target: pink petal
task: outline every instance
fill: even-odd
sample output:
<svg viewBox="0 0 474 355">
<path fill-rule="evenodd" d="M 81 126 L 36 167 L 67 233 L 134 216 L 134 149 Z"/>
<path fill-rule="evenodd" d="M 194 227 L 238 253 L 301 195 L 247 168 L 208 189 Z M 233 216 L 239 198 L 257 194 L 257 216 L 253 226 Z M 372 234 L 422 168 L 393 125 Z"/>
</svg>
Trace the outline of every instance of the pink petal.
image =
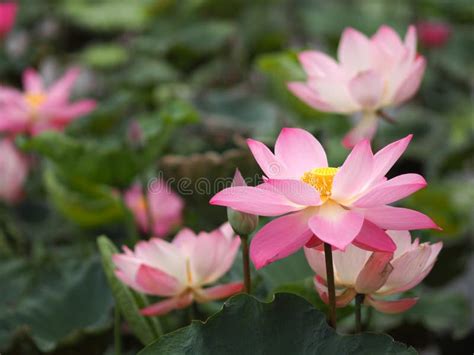
<svg viewBox="0 0 474 355">
<path fill-rule="evenodd" d="M 351 210 L 346 210 L 336 203 L 328 202 L 319 208 L 318 213 L 309 219 L 308 225 L 314 234 L 323 241 L 339 249 L 343 250 L 352 242 L 359 232 L 362 226 L 364 220 L 363 216 L 356 212 Z"/>
<path fill-rule="evenodd" d="M 336 292 L 336 307 L 339 308 L 347 306 L 354 298 L 356 295 L 355 289 L 350 288 L 340 292 Z M 317 275 L 314 280 L 315 287 L 317 291 L 323 302 L 327 304 L 329 303 L 328 296 L 328 288 Z"/>
<path fill-rule="evenodd" d="M 338 48 L 338 58 L 341 65 L 349 70 L 356 72 L 368 69 L 371 63 L 371 44 L 368 38 L 363 34 L 352 28 L 348 28 L 344 30 Z"/>
<path fill-rule="evenodd" d="M 304 51 L 298 54 L 299 60 L 308 76 L 315 77 L 320 77 L 337 75 L 339 71 L 339 66 L 336 61 L 324 53 L 317 51 Z"/>
<path fill-rule="evenodd" d="M 287 172 L 287 168 L 284 164 L 280 159 L 276 158 L 270 150 L 262 143 L 258 141 L 250 139 L 247 139 L 247 143 L 254 157 L 264 173 L 267 177 L 277 179 L 286 178 L 289 176 Z"/>
<path fill-rule="evenodd" d="M 35 93 L 39 93 L 43 91 L 43 83 L 41 78 L 39 74 L 34 69 L 30 68 L 27 68 L 23 73 L 23 85 L 26 92 Z"/>
<path fill-rule="evenodd" d="M 396 162 L 404 152 L 406 149 L 413 136 L 412 133 L 404 138 L 394 142 L 386 146 L 374 155 L 374 164 L 372 176 L 370 180 L 376 182 L 383 178 Z"/>
<path fill-rule="evenodd" d="M 346 79 L 330 77 L 318 79 L 309 79 L 307 85 L 312 89 L 316 91 L 321 101 L 328 104 L 329 109 L 321 111 L 325 111 L 343 113 L 350 113 L 361 110 L 363 108 L 354 99 L 350 93 L 348 88 Z"/>
<path fill-rule="evenodd" d="M 290 82 L 287 86 L 289 91 L 291 92 L 300 99 L 308 105 L 320 111 L 325 112 L 329 112 L 334 111 L 330 104 L 323 100 L 314 88 L 309 87 L 306 83 L 296 82 Z"/>
<path fill-rule="evenodd" d="M 367 109 L 371 109 L 376 108 L 379 104 L 382 97 L 384 85 L 383 81 L 379 74 L 374 70 L 367 70 L 358 73 L 349 83 L 349 89 L 352 96 L 361 106 Z"/>
<path fill-rule="evenodd" d="M 400 104 L 414 96 L 418 89 L 421 83 L 426 66 L 426 61 L 424 57 L 420 56 L 416 60 L 406 78 L 401 84 L 399 88 L 398 88 L 392 101 L 396 105 Z"/>
<path fill-rule="evenodd" d="M 172 242 L 172 244 L 176 245 L 182 252 L 185 256 L 190 256 L 193 250 L 196 242 L 196 236 L 194 232 L 190 229 L 188 228 L 182 228 L 175 237 Z"/>
<path fill-rule="evenodd" d="M 280 195 L 284 196 L 290 201 L 298 205 L 307 206 L 319 206 L 322 202 L 319 193 L 315 188 L 299 180 L 285 180 L 281 179 L 276 180 L 270 179 L 257 187 L 259 188 L 274 192 Z"/>
<path fill-rule="evenodd" d="M 304 246 L 306 242 L 310 239 L 313 233 L 309 229 L 307 223 L 309 216 L 308 211 L 302 211 L 297 213 L 293 213 L 273 220 L 260 229 L 251 241 L 250 250 L 250 256 L 256 268 L 260 269 L 268 264 L 292 254 Z"/>
<path fill-rule="evenodd" d="M 421 175 L 415 174 L 403 174 L 405 175 L 400 175 L 377 185 L 366 193 L 360 198 L 353 203 L 353 206 L 360 207 L 373 207 L 388 204 L 399 200 L 410 195 L 415 192 L 425 187 L 427 184 L 425 180 Z"/>
<path fill-rule="evenodd" d="M 309 248 L 305 246 L 304 249 L 304 253 L 307 261 L 310 266 L 314 272 L 325 280 L 326 278 L 326 274 L 325 259 L 324 252 L 313 248 Z"/>
<path fill-rule="evenodd" d="M 344 138 L 342 142 L 345 148 L 350 149 L 359 143 L 364 140 L 371 140 L 375 134 L 378 124 L 378 117 L 374 114 L 364 114 L 361 120 Z"/>
<path fill-rule="evenodd" d="M 54 84 L 48 92 L 48 100 L 53 101 L 57 103 L 66 102 L 70 95 L 71 90 L 80 73 L 79 68 L 71 68 L 57 81 Z"/>
<path fill-rule="evenodd" d="M 394 254 L 390 253 L 374 252 L 368 260 L 359 274 L 355 284 L 355 288 L 358 293 L 368 294 L 374 292 L 383 286 L 393 269 L 393 267 L 390 262 Z"/>
<path fill-rule="evenodd" d="M 226 298 L 237 293 L 241 292 L 243 288 L 243 282 L 235 282 L 207 288 L 202 290 L 201 294 L 205 300 L 215 300 L 219 299 Z"/>
<path fill-rule="evenodd" d="M 395 57 L 399 55 L 404 52 L 404 46 L 399 36 L 390 26 L 382 25 L 378 30 L 374 36 L 372 36 L 371 41 L 384 51 L 392 57 Z"/>
<path fill-rule="evenodd" d="M 410 25 L 405 36 L 404 43 L 405 47 L 407 48 L 409 52 L 408 59 L 410 61 L 414 60 L 417 52 L 417 37 L 416 28 L 414 25 Z"/>
<path fill-rule="evenodd" d="M 284 163 L 287 168 L 289 173 L 295 178 L 300 179 L 305 172 L 318 167 L 326 167 L 328 166 L 326 154 L 320 142 L 311 134 L 303 129 L 295 128 L 283 128 L 277 139 L 275 147 L 275 156 Z"/>
<path fill-rule="evenodd" d="M 247 184 L 241 174 L 239 170 L 237 169 L 236 169 L 232 183 L 231 187 L 242 186 L 247 186 Z"/>
<path fill-rule="evenodd" d="M 275 216 L 299 210 L 305 207 L 298 205 L 289 200 L 283 195 L 264 189 L 256 187 L 239 186 L 224 189 L 218 193 L 210 200 L 210 204 L 230 207 L 236 210 L 247 213 L 264 216 Z"/>
<path fill-rule="evenodd" d="M 332 190 L 332 198 L 341 202 L 349 200 L 353 196 L 359 193 L 362 188 L 366 185 L 371 176 L 374 163 L 374 160 L 369 141 L 365 140 L 356 145 L 347 158 L 337 173 L 334 178 Z"/>
<path fill-rule="evenodd" d="M 355 285 L 356 280 L 358 276 L 371 254 L 371 253 L 367 251 L 350 244 L 344 252 L 340 251 L 333 251 L 333 259 L 335 272 L 337 276 L 337 282 L 344 285 Z M 324 275 L 324 279 L 327 277 Z"/>
<path fill-rule="evenodd" d="M 369 208 L 364 210 L 365 218 L 372 222 L 380 228 L 390 230 L 406 230 L 429 229 L 440 229 L 433 221 L 432 219 L 425 215 L 414 210 L 403 208 L 388 206 L 381 207 Z"/>
<path fill-rule="evenodd" d="M 42 107 L 42 111 L 49 116 L 53 116 L 52 122 L 56 123 L 60 123 L 67 124 L 74 118 L 86 115 L 95 109 L 97 104 L 94 100 L 83 100 L 64 106 L 56 106 L 54 103 L 48 102 Z"/>
<path fill-rule="evenodd" d="M 406 252 L 411 250 L 415 247 L 414 246 L 411 241 L 411 236 L 409 231 L 407 230 L 402 230 L 398 231 L 392 230 L 387 230 L 386 232 L 396 245 L 396 249 L 394 255 L 394 259 L 395 259 L 402 255 Z"/>
<path fill-rule="evenodd" d="M 379 311 L 383 313 L 393 314 L 403 312 L 413 307 L 416 303 L 418 299 L 416 298 L 412 298 L 402 299 L 394 301 L 389 301 L 377 300 L 370 296 L 365 296 L 365 303 L 372 306 Z"/>
<path fill-rule="evenodd" d="M 355 239 L 354 238 L 353 244 L 360 248 L 367 250 L 374 251 L 393 253 L 396 249 L 396 245 L 388 234 L 377 226 L 367 220 L 364 220 L 364 223 L 359 233 Z"/>
<path fill-rule="evenodd" d="M 142 309 L 140 313 L 145 316 L 158 316 L 163 315 L 175 309 L 181 309 L 186 307 L 190 305 L 193 301 L 193 297 L 191 293 L 187 293 L 181 296 L 167 299 L 156 303 Z"/>
<path fill-rule="evenodd" d="M 178 293 L 182 287 L 177 279 L 162 271 L 156 268 L 151 267 L 147 265 L 142 264 L 139 268 L 136 275 L 136 280 L 137 284 L 141 287 L 148 293 L 153 295 L 164 296 L 172 296 Z"/>
</svg>

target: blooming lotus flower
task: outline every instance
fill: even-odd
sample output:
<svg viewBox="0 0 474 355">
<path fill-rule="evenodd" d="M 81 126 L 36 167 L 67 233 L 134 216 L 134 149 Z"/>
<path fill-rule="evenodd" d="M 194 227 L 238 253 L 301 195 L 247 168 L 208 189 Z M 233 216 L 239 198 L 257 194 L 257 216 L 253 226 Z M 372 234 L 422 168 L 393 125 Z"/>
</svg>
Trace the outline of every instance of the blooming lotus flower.
<svg viewBox="0 0 474 355">
<path fill-rule="evenodd" d="M 385 147 L 374 155 L 371 150 L 370 141 L 364 140 L 356 145 L 340 168 L 329 167 L 324 149 L 318 141 L 307 131 L 295 128 L 284 128 L 277 139 L 274 154 L 262 143 L 251 139 L 247 141 L 253 155 L 265 174 L 263 183 L 255 187 L 244 186 L 230 187 L 219 192 L 211 199 L 210 204 L 225 206 L 244 212 L 264 216 L 283 216 L 272 221 L 259 230 L 251 242 L 250 251 L 251 258 L 257 269 L 289 255 L 305 246 L 316 246 L 324 242 L 342 250 L 352 243 L 359 247 L 370 250 L 392 252 L 396 246 L 384 230 L 409 230 L 431 228 L 437 228 L 436 224 L 428 217 L 414 210 L 387 205 L 403 198 L 426 186 L 426 182 L 423 177 L 417 174 L 404 174 L 388 180 L 385 176 L 404 151 L 411 139 L 410 135 Z"/>
<path fill-rule="evenodd" d="M 25 91 L 21 92 L 14 89 L 0 86 L 0 132 L 6 132 L 14 134 L 21 133 L 25 133 L 35 135 L 46 130 L 53 130 L 62 131 L 71 121 L 80 116 L 87 114 L 95 108 L 96 104 L 94 100 L 83 100 L 73 103 L 69 103 L 69 98 L 72 87 L 79 75 L 79 69 L 75 68 L 67 71 L 65 75 L 56 82 L 48 89 L 44 87 L 42 79 L 37 72 L 32 69 L 27 69 L 23 75 L 23 83 Z"/>
<path fill-rule="evenodd" d="M 449 38 L 451 33 L 451 29 L 449 25 L 441 22 L 436 22 L 424 21 L 417 24 L 417 30 L 419 34 L 420 41 L 424 46 L 428 48 L 432 48 L 441 47 L 445 45 Z"/>
<path fill-rule="evenodd" d="M 379 297 L 397 294 L 408 290 L 419 284 L 430 272 L 442 247 L 441 241 L 434 244 L 424 243 L 420 244 L 417 238 L 412 244 L 409 231 L 387 231 L 398 247 L 394 253 L 370 252 L 349 245 L 345 252 L 337 251 L 333 252 L 333 263 L 335 276 L 336 296 L 336 307 L 344 307 L 358 294 L 364 294 L 364 304 L 372 306 L 382 313 L 396 313 L 406 311 L 417 302 L 417 298 L 409 298 L 394 300 L 384 300 Z M 305 254 L 311 267 L 316 273 L 314 280 L 317 291 L 324 302 L 328 304 L 328 290 L 326 284 L 326 272 L 324 251 L 308 248 L 304 248 Z"/>
<path fill-rule="evenodd" d="M 305 51 L 299 54 L 299 59 L 308 77 L 306 82 L 293 82 L 288 84 L 289 90 L 309 105 L 321 111 L 346 114 L 361 113 L 363 117 L 360 123 L 345 137 L 343 142 L 346 147 L 351 147 L 363 139 L 372 139 L 377 127 L 377 112 L 383 108 L 397 106 L 409 99 L 415 94 L 419 87 L 426 65 L 425 58 L 416 54 L 416 31 L 414 26 L 410 26 L 403 42 L 394 30 L 387 26 L 381 26 L 375 35 L 370 38 L 352 28 L 348 28 L 343 32 L 338 51 L 338 63 L 323 52 L 315 51 Z"/>
<path fill-rule="evenodd" d="M 194 301 L 201 303 L 224 298 L 241 291 L 243 283 L 237 282 L 205 288 L 203 287 L 215 282 L 230 269 L 238 251 L 240 243 L 240 238 L 234 236 L 231 228 L 227 223 L 210 233 L 202 232 L 197 235 L 188 229 L 184 229 L 170 242 L 156 238 L 138 243 L 134 251 L 124 247 L 124 253 L 113 255 L 113 261 L 117 268 L 116 274 L 119 279 L 132 288 L 143 293 L 165 297 L 166 299 L 142 309 L 142 314 L 148 316 L 165 314 L 172 310 L 186 307 Z"/>
<path fill-rule="evenodd" d="M 0 3 L 0 39 L 4 37 L 8 33 L 9 33 L 13 26 L 15 21 L 17 9 L 17 4 L 13 2 L 6 2 L 4 3 Z"/>
<path fill-rule="evenodd" d="M 125 194 L 125 202 L 128 208 L 133 212 L 135 219 L 141 230 L 147 233 L 151 233 L 155 236 L 160 237 L 164 237 L 174 228 L 180 225 L 182 220 L 182 212 L 184 205 L 183 200 L 175 193 L 161 180 L 157 180 L 148 192 L 146 197 L 143 195 L 141 186 L 137 184 L 131 187 Z M 153 225 L 152 231 L 148 228 L 147 202 L 150 206 Z"/>
<path fill-rule="evenodd" d="M 28 161 L 16 148 L 10 139 L 2 139 L 0 142 L 0 199 L 11 203 L 16 202 L 20 199 L 22 195 L 23 185 L 28 173 Z"/>
</svg>

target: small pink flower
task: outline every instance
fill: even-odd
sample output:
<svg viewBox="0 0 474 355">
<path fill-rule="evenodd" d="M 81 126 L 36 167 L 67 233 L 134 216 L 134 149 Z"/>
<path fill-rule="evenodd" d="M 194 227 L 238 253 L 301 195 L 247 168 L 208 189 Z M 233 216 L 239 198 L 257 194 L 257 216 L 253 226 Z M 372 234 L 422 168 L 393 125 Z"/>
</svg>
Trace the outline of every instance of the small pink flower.
<svg viewBox="0 0 474 355">
<path fill-rule="evenodd" d="M 441 47 L 445 45 L 449 38 L 451 34 L 451 28 L 448 24 L 440 22 L 435 22 L 425 21 L 417 24 L 417 31 L 418 31 L 421 44 L 428 48 L 432 48 Z"/>
<path fill-rule="evenodd" d="M 16 148 L 12 141 L 8 139 L 2 139 L 0 142 L 0 199 L 1 199 L 10 203 L 17 202 L 22 197 L 23 191 L 23 185 L 28 173 L 29 166 L 26 157 L 21 154 Z"/>
<path fill-rule="evenodd" d="M 417 174 L 403 174 L 387 180 L 385 176 L 404 151 L 411 139 L 411 135 L 387 146 L 374 155 L 367 139 L 356 145 L 340 168 L 329 167 L 324 149 L 318 141 L 307 131 L 295 128 L 284 128 L 277 139 L 274 154 L 261 142 L 249 139 L 248 144 L 256 160 L 265 174 L 263 183 L 255 187 L 241 186 L 226 188 L 215 195 L 211 200 L 211 204 L 230 207 L 241 212 L 264 216 L 283 216 L 275 219 L 259 230 L 252 240 L 250 248 L 250 255 L 255 266 L 259 268 L 289 255 L 305 246 L 316 246 L 324 242 L 342 250 L 352 243 L 367 250 L 391 252 L 395 251 L 395 245 L 389 236 L 385 233 L 385 229 L 404 230 L 438 228 L 430 218 L 423 214 L 413 210 L 387 205 L 405 197 L 426 186 L 426 182 L 423 177 Z"/>
<path fill-rule="evenodd" d="M 172 310 L 187 307 L 194 301 L 201 303 L 224 298 L 241 291 L 243 283 L 237 282 L 204 288 L 206 286 L 215 282 L 231 268 L 240 246 L 240 239 L 234 236 L 231 228 L 227 223 L 210 233 L 202 232 L 197 235 L 188 229 L 181 230 L 171 243 L 157 238 L 137 243 L 134 251 L 124 247 L 124 254 L 115 254 L 112 259 L 117 268 L 116 273 L 117 277 L 129 286 L 138 291 L 147 294 L 165 297 L 166 299 L 142 309 L 142 314 L 148 316 L 165 314 Z"/>
<path fill-rule="evenodd" d="M 73 103 L 69 103 L 69 97 L 73 86 L 79 75 L 79 69 L 74 68 L 67 71 L 65 75 L 61 78 L 48 89 L 44 88 L 42 79 L 36 71 L 32 69 L 25 70 L 23 74 L 23 83 L 25 91 L 23 92 L 7 87 L 0 87 L 0 132 L 7 132 L 12 134 L 23 133 L 34 135 L 47 130 L 54 130 L 61 131 L 73 120 L 88 113 L 94 109 L 96 105 L 95 100 L 84 100 Z"/>
<path fill-rule="evenodd" d="M 164 237 L 174 228 L 180 225 L 182 220 L 182 211 L 184 206 L 184 202 L 177 194 L 173 192 L 167 184 L 161 180 L 158 180 L 149 188 L 146 199 L 142 192 L 141 186 L 137 184 L 131 187 L 125 194 L 125 201 L 127 206 L 133 213 L 136 221 L 141 229 L 147 233 L 151 233 L 157 237 Z M 148 227 L 147 202 L 150 204 L 153 226 L 152 232 Z"/>
<path fill-rule="evenodd" d="M 336 294 L 336 307 L 345 307 L 358 294 L 365 294 L 364 303 L 372 306 L 381 312 L 388 313 L 396 313 L 405 311 L 413 306 L 418 298 L 410 298 L 394 300 L 384 300 L 379 297 L 391 295 L 409 290 L 419 284 L 430 272 L 442 247 L 442 242 L 433 244 L 425 243 L 419 244 L 418 240 L 412 243 L 409 231 L 387 231 L 397 245 L 395 253 L 369 252 L 349 245 L 345 252 L 337 251 L 333 252 L 333 263 L 335 276 Z M 326 284 L 326 272 L 324 251 L 308 248 L 304 248 L 305 254 L 311 267 L 316 273 L 314 280 L 317 291 L 324 302 L 328 303 L 328 290 Z"/>
<path fill-rule="evenodd" d="M 14 24 L 16 16 L 17 8 L 17 4 L 13 2 L 6 2 L 4 3 L 0 3 L 0 39 L 10 32 Z"/>
<path fill-rule="evenodd" d="M 395 31 L 387 26 L 381 26 L 375 35 L 370 38 L 352 28 L 348 28 L 343 32 L 338 51 L 338 63 L 323 52 L 315 51 L 306 51 L 299 54 L 299 59 L 308 77 L 306 82 L 293 82 L 288 84 L 289 89 L 298 97 L 309 105 L 321 111 L 347 114 L 362 113 L 364 119 L 345 138 L 343 142 L 346 147 L 351 147 L 363 139 L 372 139 L 377 127 L 377 111 L 386 107 L 397 106 L 411 98 L 419 88 L 426 64 L 425 58 L 416 53 L 416 31 L 414 26 L 410 26 L 403 42 Z"/>
</svg>

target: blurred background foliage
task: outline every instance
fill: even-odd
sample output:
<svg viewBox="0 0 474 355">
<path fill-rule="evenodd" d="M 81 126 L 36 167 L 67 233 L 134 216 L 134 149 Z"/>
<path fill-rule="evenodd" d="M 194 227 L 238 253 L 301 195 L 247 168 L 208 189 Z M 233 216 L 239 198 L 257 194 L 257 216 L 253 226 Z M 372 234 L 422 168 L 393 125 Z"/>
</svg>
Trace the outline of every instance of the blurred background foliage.
<svg viewBox="0 0 474 355">
<path fill-rule="evenodd" d="M 18 87 L 23 69 L 32 65 L 51 81 L 73 63 L 83 69 L 75 94 L 97 98 L 100 107 L 90 115 L 74 122 L 64 133 L 45 133 L 34 138 L 20 137 L 16 143 L 35 158 L 36 168 L 29 177 L 25 200 L 15 207 L 0 205 L 0 353 L 5 354 L 34 354 L 52 351 L 56 354 L 110 354 L 113 350 L 113 300 L 101 268 L 95 239 L 104 232 L 118 245 L 130 242 L 129 235 L 135 227 L 118 194 L 141 175 L 152 177 L 159 171 L 167 178 L 188 179 L 192 193 L 186 193 L 185 224 L 196 230 L 213 228 L 225 221 L 225 209 L 207 205 L 210 196 L 216 192 L 215 180 L 232 176 L 237 165 L 247 178 L 259 172 L 243 140 L 248 136 L 271 143 L 283 126 L 298 126 L 312 131 L 324 144 L 332 161 L 339 164 L 347 153 L 339 142 L 351 124 L 349 118 L 314 111 L 287 92 L 285 82 L 304 77 L 295 56 L 298 51 L 313 47 L 334 54 L 342 30 L 349 25 L 371 35 L 384 22 L 403 34 L 409 24 L 431 19 L 448 23 L 452 32 L 446 44 L 440 48 L 418 47 L 429 59 L 422 87 L 414 100 L 391 113 L 398 121 L 393 125 L 383 122 L 373 145 L 376 149 L 411 132 L 416 137 L 392 173 L 417 172 L 425 175 L 430 185 L 402 204 L 430 214 L 444 230 L 413 233 L 424 240 L 443 240 L 445 247 L 431 275 L 416 292 L 422 295 L 418 306 L 398 317 L 372 313 L 369 329 L 383 330 L 426 354 L 453 354 L 472 353 L 474 339 L 472 314 L 474 274 L 473 239 L 474 223 L 474 122 L 473 97 L 474 4 L 469 0 L 328 1 L 318 0 L 115 0 L 21 0 L 16 26 L 0 50 L 0 81 Z M 324 310 L 310 279 L 312 274 L 301 253 L 271 265 L 255 275 L 258 297 L 269 300 L 276 291 L 297 293 Z M 185 312 L 177 311 L 160 320 L 165 332 L 188 323 Z M 125 353 L 134 353 L 143 346 L 125 327 Z M 201 319 L 220 309 L 219 303 L 203 305 Z M 142 133 L 137 141 L 128 135 L 131 124 L 138 124 Z M 238 260 L 227 279 L 241 279 Z M 351 331 L 352 321 L 343 322 L 343 331 Z M 211 185 L 201 185 L 202 178 L 210 179 Z M 341 317 L 352 312 L 350 308 L 341 312 Z"/>
</svg>

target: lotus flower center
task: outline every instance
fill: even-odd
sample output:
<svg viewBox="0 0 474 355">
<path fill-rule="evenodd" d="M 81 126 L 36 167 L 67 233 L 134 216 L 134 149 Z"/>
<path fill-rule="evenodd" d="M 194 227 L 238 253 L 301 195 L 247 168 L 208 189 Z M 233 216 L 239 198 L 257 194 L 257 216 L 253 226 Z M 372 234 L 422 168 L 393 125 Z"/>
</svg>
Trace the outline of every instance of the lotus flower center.
<svg viewBox="0 0 474 355">
<path fill-rule="evenodd" d="M 30 108 L 35 109 L 39 108 L 44 102 L 46 99 L 46 95 L 42 93 L 30 93 L 23 96 L 27 104 Z"/>
<path fill-rule="evenodd" d="M 333 181 L 334 177 L 338 170 L 338 168 L 330 167 L 326 167 L 322 168 L 315 168 L 307 172 L 305 172 L 301 178 L 302 181 L 312 186 L 319 191 L 321 197 L 329 198 L 331 194 Z"/>
</svg>

